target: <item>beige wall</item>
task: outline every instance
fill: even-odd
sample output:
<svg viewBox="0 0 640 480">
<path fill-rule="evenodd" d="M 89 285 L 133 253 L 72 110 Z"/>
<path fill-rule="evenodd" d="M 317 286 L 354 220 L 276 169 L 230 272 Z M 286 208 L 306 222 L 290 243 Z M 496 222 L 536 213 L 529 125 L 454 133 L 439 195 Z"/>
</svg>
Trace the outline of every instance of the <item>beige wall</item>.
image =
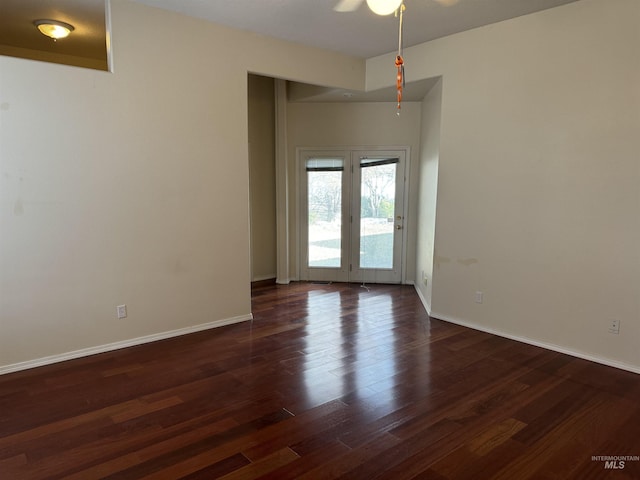
<svg viewBox="0 0 640 480">
<path fill-rule="evenodd" d="M 248 83 L 248 122 L 249 156 L 250 214 L 251 246 L 251 280 L 255 281 L 276 278 L 276 235 L 275 152 L 275 90 L 273 78 L 249 74 Z"/>
<path fill-rule="evenodd" d="M 104 52 L 104 58 L 93 58 L 42 51 L 29 49 L 7 45 L 0 44 L 0 55 L 3 55 L 42 61 L 97 69 L 107 71 L 109 68 L 106 52 Z"/>
<path fill-rule="evenodd" d="M 640 164 L 637 157 L 640 150 L 640 32 L 640 3 L 636 0 L 585 0 L 430 42 L 404 51 L 412 79 L 443 75 L 443 82 L 432 305 L 433 315 L 640 371 L 640 252 Z M 367 61 L 367 84 L 370 89 L 385 86 L 390 55 Z M 607 333 L 610 319 L 621 320 L 620 335 Z M 475 291 L 484 291 L 484 304 L 474 303 Z M 418 242 L 428 244 L 425 231 Z"/>
<path fill-rule="evenodd" d="M 364 61 L 224 28 L 199 20 L 121 0 L 112 1 L 114 72 L 110 73 L 0 56 L 0 373 L 76 353 L 89 353 L 105 345 L 119 345 L 212 323 L 249 319 L 250 298 L 247 71 L 360 90 L 364 80 Z M 116 320 L 116 305 L 128 304 L 128 319 Z M 228 57 L 228 46 L 233 44 L 235 55 Z"/>
<path fill-rule="evenodd" d="M 298 251 L 295 233 L 297 217 L 295 203 L 298 197 L 296 182 L 296 147 L 314 148 L 337 147 L 410 146 L 411 152 L 409 179 L 409 218 L 407 233 L 409 239 L 407 257 L 407 279 L 412 282 L 415 275 L 415 243 L 417 199 L 416 193 L 417 187 L 418 158 L 420 142 L 420 124 L 421 104 L 417 102 L 403 102 L 401 116 L 396 116 L 396 103 L 289 103 L 287 112 L 288 122 L 288 129 L 290 188 L 291 236 L 291 278 L 297 278 Z"/>
<path fill-rule="evenodd" d="M 416 256 L 416 272 L 415 285 L 428 311 L 431 312 L 434 260 L 434 247 L 436 220 L 438 173 L 440 146 L 440 134 L 442 91 L 442 79 L 428 92 L 422 103 L 421 132 L 421 149 L 419 159 L 418 195 L 417 228 Z"/>
</svg>

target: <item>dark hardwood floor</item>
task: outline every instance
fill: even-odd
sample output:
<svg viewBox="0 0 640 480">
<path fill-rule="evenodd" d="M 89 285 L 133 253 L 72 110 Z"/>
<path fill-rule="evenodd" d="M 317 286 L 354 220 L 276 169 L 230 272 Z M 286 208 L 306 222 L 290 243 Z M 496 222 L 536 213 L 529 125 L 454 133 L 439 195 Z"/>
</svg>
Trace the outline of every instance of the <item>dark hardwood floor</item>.
<svg viewBox="0 0 640 480">
<path fill-rule="evenodd" d="M 428 318 L 412 286 L 371 286 L 368 290 L 349 284 L 319 285 L 300 283 L 287 286 L 260 286 L 253 289 L 254 321 L 30 370 L 0 377 L 0 476 L 1 480 L 58 478 L 73 479 L 368 479 L 640 479 L 640 460 L 628 459 L 606 462 L 592 456 L 640 456 L 640 376 Z"/>
</svg>

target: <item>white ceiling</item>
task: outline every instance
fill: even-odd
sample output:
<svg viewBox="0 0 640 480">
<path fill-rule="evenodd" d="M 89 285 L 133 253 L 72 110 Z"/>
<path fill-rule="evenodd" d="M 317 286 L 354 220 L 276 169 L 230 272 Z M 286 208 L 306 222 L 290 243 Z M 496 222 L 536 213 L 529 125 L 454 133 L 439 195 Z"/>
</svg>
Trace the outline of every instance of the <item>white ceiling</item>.
<svg viewBox="0 0 640 480">
<path fill-rule="evenodd" d="M 363 92 L 365 91 L 348 90 L 307 84 L 292 81 L 288 82 L 287 97 L 290 102 L 333 103 L 387 102 L 394 102 L 397 97 L 397 91 L 395 86 Z M 438 78 L 431 78 L 407 83 L 403 92 L 403 101 L 408 102 L 421 101 L 432 87 L 437 83 Z"/>
<path fill-rule="evenodd" d="M 339 13 L 332 10 L 339 0 L 134 0 L 140 3 L 174 11 L 240 29 L 254 32 L 298 43 L 322 48 L 364 58 L 368 58 L 397 50 L 398 41 L 398 20 L 392 15 L 383 17 L 373 14 L 365 4 L 354 12 Z M 406 47 L 474 28 L 569 3 L 578 0 L 460 0 L 452 6 L 446 7 L 434 0 L 405 0 L 406 10 L 404 21 L 404 43 Z"/>
</svg>

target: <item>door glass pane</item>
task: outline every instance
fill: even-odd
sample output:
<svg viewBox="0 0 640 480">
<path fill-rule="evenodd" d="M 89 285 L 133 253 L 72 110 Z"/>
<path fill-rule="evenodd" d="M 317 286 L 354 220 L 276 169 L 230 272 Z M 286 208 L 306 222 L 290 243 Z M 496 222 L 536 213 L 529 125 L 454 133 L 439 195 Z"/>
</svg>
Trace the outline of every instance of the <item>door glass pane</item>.
<svg viewBox="0 0 640 480">
<path fill-rule="evenodd" d="M 342 250 L 342 181 L 344 166 L 344 159 L 315 158 L 306 160 L 308 195 L 307 201 L 308 207 L 308 267 L 328 267 L 337 268 L 341 267 Z"/>
<path fill-rule="evenodd" d="M 385 159 L 365 159 L 360 160 L 361 175 L 360 248 L 360 268 L 393 269 L 394 217 L 395 207 L 396 167 L 399 160 L 395 158 Z"/>
</svg>

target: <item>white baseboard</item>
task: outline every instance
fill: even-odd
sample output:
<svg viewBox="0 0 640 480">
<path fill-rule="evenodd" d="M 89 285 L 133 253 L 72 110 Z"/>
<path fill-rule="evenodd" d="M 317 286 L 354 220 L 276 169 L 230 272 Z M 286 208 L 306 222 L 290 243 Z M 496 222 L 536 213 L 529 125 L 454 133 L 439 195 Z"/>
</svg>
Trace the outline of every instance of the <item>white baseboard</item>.
<svg viewBox="0 0 640 480">
<path fill-rule="evenodd" d="M 640 367 L 622 362 L 601 357 L 567 348 L 562 346 L 550 343 L 538 341 L 530 338 L 510 334 L 482 326 L 446 315 L 430 312 L 429 316 L 433 318 L 462 326 L 494 335 L 550 350 L 597 363 L 605 365 L 635 373 L 640 374 Z"/>
<path fill-rule="evenodd" d="M 152 342 L 224 326 L 239 323 L 254 319 L 252 314 L 239 316 L 215 321 L 203 324 L 145 336 L 93 347 L 78 350 L 8 365 L 4 366 L 0 366 L 0 375 L 6 374 L 28 369 L 64 361 L 88 356 Z"/>
<path fill-rule="evenodd" d="M 419 298 L 425 309 L 428 315 L 431 317 L 431 307 L 424 296 L 423 295 L 419 288 L 415 285 L 414 286 Z"/>
</svg>

